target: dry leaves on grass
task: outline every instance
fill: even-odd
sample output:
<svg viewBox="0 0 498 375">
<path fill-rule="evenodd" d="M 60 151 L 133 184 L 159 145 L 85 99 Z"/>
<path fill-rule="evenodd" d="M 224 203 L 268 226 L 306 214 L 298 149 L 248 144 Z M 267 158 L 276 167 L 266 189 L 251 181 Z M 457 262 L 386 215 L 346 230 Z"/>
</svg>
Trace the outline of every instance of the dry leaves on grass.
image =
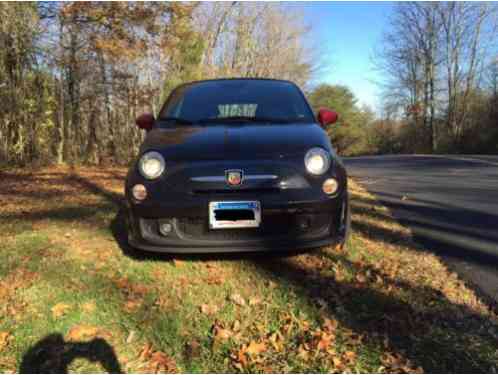
<svg viewBox="0 0 498 375">
<path fill-rule="evenodd" d="M 267 350 L 267 345 L 262 341 L 257 342 L 252 340 L 249 344 L 245 344 L 238 350 L 231 355 L 232 362 L 234 366 L 241 371 L 244 371 L 247 367 L 249 365 L 254 362 L 259 362 L 258 356 L 263 353 Z"/>
<path fill-rule="evenodd" d="M 148 373 L 174 373 L 178 372 L 177 366 L 175 361 L 168 355 L 161 351 L 157 351 L 153 349 L 151 344 L 147 342 L 144 346 L 140 354 L 139 359 L 143 362 L 145 362 L 145 368 Z"/>
<path fill-rule="evenodd" d="M 51 308 L 52 315 L 54 319 L 57 319 L 61 317 L 67 313 L 71 308 L 71 305 L 61 302 L 62 303 L 58 303 Z"/>
<path fill-rule="evenodd" d="M 414 367 L 411 362 L 411 361 L 405 358 L 400 355 L 387 352 L 381 357 L 381 361 L 383 365 L 383 371 L 399 373 L 424 373 L 423 369 L 420 367 Z"/>
</svg>

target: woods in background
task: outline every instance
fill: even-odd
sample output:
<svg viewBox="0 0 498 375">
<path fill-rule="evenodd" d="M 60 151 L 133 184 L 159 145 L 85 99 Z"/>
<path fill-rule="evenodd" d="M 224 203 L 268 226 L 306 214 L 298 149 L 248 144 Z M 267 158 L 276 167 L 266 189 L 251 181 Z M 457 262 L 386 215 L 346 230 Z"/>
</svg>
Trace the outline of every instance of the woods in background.
<svg viewBox="0 0 498 375">
<path fill-rule="evenodd" d="M 383 90 L 385 106 L 382 118 L 374 125 L 376 136 L 382 140 L 378 153 L 453 152 L 498 153 L 498 95 L 497 91 L 498 69 L 498 37 L 497 8 L 495 4 L 472 2 L 411 2 L 397 4 L 391 20 L 390 30 L 386 33 L 376 57 L 378 66 L 387 78 Z"/>
<path fill-rule="evenodd" d="M 315 65 L 304 45 L 303 39 L 308 30 L 297 13 L 278 4 L 232 3 L 155 3 L 103 2 L 51 3 L 0 3 L 0 144 L 0 163 L 6 164 L 127 162 L 136 152 L 143 136 L 134 124 L 134 117 L 145 111 L 157 112 L 161 104 L 174 86 L 189 80 L 231 76 L 284 78 L 305 86 Z"/>
<path fill-rule="evenodd" d="M 341 155 L 430 152 L 498 153 L 498 17 L 496 4 L 482 3 L 398 3 L 374 60 L 386 79 L 383 85 L 383 111 L 377 118 L 370 109 L 359 107 L 353 94 L 346 86 L 310 85 L 320 63 L 307 38 L 310 30 L 304 23 L 298 8 L 279 3 L 243 3 L 235 2 L 207 3 L 130 2 L 0 3 L 0 165 L 16 165 L 58 163 L 127 163 L 136 153 L 144 135 L 134 126 L 134 118 L 142 112 L 157 112 L 172 88 L 185 81 L 224 77 L 263 77 L 289 79 L 304 88 L 314 108 L 329 107 L 341 113 L 339 123 L 328 130 L 335 147 Z"/>
</svg>

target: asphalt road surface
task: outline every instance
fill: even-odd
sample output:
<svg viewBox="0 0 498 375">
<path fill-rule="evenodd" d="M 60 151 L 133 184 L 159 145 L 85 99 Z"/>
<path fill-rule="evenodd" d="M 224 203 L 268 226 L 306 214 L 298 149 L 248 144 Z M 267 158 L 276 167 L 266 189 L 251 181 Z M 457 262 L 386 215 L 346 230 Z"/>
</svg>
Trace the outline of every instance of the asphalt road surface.
<svg viewBox="0 0 498 375">
<path fill-rule="evenodd" d="M 474 285 L 483 296 L 496 307 L 498 303 L 498 156 L 428 156 L 398 155 L 391 156 L 344 158 L 349 175 L 356 178 L 367 190 L 376 195 L 380 202 L 391 209 L 395 217 L 403 224 L 411 228 L 415 239 L 427 249 L 437 254 L 466 281 Z"/>
</svg>

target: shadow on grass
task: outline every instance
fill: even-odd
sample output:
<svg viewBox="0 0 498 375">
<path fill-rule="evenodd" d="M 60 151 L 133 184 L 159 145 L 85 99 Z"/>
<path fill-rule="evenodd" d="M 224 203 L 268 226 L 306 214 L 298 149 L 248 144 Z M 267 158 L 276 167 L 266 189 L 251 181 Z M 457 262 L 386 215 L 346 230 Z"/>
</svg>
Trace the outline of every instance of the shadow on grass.
<svg viewBox="0 0 498 375">
<path fill-rule="evenodd" d="M 323 314 L 339 321 L 341 325 L 364 337 L 363 345 L 386 346 L 386 350 L 403 354 L 416 367 L 420 366 L 427 372 L 491 372 L 498 364 L 489 357 L 496 354 L 488 352 L 495 349 L 497 327 L 486 318 L 464 306 L 454 304 L 443 296 L 441 292 L 426 286 L 419 287 L 382 275 L 383 284 L 401 290 L 398 296 L 375 289 L 368 284 L 343 281 L 339 282 L 332 276 L 325 276 L 312 267 L 307 267 L 296 259 L 275 258 L 270 262 L 261 259 L 255 260 L 256 268 L 263 278 L 274 279 L 275 283 L 293 285 L 297 293 L 308 299 L 310 304 L 317 304 L 318 299 L 326 301 L 327 307 Z M 368 272 L 368 267 L 354 265 L 342 256 L 335 256 L 336 260 L 347 264 L 363 274 Z M 423 301 L 429 304 L 434 303 L 434 307 L 419 306 L 410 299 L 410 295 L 416 298 L 423 296 Z M 320 256 L 320 251 L 306 256 L 311 264 Z M 399 295 L 406 295 L 407 299 L 400 299 Z M 481 345 L 474 345 L 477 338 Z"/>
<path fill-rule="evenodd" d="M 19 369 L 19 373 L 68 373 L 68 369 L 70 365 L 75 359 L 82 358 L 95 363 L 99 363 L 103 367 L 107 373 L 122 373 L 121 367 L 118 361 L 115 353 L 112 347 L 103 338 L 97 338 L 87 342 L 66 342 L 61 334 L 55 333 L 47 336 L 39 341 L 24 354 Z"/>
</svg>

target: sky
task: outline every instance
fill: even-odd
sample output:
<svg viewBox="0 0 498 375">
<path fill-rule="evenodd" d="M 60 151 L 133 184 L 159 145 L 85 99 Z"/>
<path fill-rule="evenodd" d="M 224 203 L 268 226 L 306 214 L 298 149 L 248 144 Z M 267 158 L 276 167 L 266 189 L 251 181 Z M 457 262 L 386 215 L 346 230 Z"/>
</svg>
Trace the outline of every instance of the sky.
<svg viewBox="0 0 498 375">
<path fill-rule="evenodd" d="M 374 83 L 382 80 L 381 73 L 376 70 L 372 61 L 372 57 L 375 47 L 379 45 L 383 31 L 388 27 L 389 19 L 394 4 L 389 2 L 305 2 L 298 5 L 304 9 L 305 22 L 313 28 L 309 37 L 314 48 L 318 48 L 323 59 L 324 70 L 315 78 L 317 82 L 346 85 L 350 88 L 358 99 L 360 104 L 366 104 L 374 110 L 379 111 L 378 86 Z"/>
</svg>

